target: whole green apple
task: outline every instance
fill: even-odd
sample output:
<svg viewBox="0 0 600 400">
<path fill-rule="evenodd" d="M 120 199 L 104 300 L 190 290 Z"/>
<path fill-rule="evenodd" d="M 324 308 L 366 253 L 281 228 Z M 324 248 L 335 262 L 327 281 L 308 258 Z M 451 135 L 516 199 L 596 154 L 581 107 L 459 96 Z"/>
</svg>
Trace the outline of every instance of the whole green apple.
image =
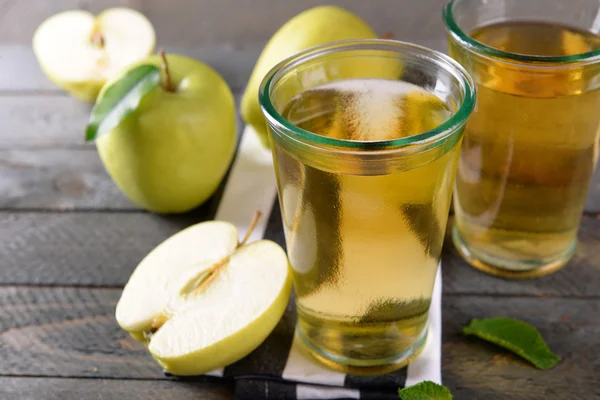
<svg viewBox="0 0 600 400">
<path fill-rule="evenodd" d="M 150 211 L 161 213 L 177 213 L 187 211 L 201 204 L 211 196 L 222 181 L 234 154 L 236 141 L 235 105 L 233 95 L 223 78 L 210 67 L 196 60 L 182 56 L 169 54 L 166 58 L 169 79 L 142 99 L 136 111 L 127 117 L 114 129 L 96 140 L 98 151 L 106 169 L 118 187 L 132 202 Z M 124 73 L 141 64 L 164 65 L 160 56 L 154 55 L 128 68 Z M 107 82 L 99 96 L 99 102 L 112 82 Z"/>
</svg>

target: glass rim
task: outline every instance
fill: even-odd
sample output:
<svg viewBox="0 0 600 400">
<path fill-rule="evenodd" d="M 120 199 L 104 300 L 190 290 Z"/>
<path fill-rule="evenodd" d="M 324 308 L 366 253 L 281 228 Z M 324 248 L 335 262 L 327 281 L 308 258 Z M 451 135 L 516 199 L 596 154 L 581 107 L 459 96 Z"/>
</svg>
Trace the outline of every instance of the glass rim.
<svg viewBox="0 0 600 400">
<path fill-rule="evenodd" d="M 423 145 L 440 142 L 457 131 L 465 124 L 475 105 L 475 83 L 465 69 L 457 62 L 443 53 L 421 46 L 401 41 L 385 39 L 354 39 L 331 42 L 316 46 L 297 53 L 275 65 L 264 77 L 259 88 L 259 102 L 263 112 L 269 123 L 292 138 L 312 145 L 323 146 L 334 146 L 342 149 L 383 150 L 404 147 L 411 145 Z M 424 53 L 433 57 L 436 63 L 440 64 L 459 81 L 464 93 L 464 98 L 457 111 L 446 121 L 433 129 L 422 132 L 416 135 L 401 138 L 377 141 L 363 141 L 339 139 L 320 135 L 298 127 L 287 120 L 276 110 L 271 101 L 270 93 L 273 86 L 280 78 L 297 66 L 323 55 L 353 50 L 387 50 L 393 52 L 400 53 L 407 50 Z"/>
<path fill-rule="evenodd" d="M 461 29 L 454 18 L 453 11 L 453 5 L 461 0 L 450 0 L 443 9 L 443 19 L 447 29 L 458 41 L 471 50 L 484 55 L 502 59 L 509 61 L 545 64 L 574 63 L 582 63 L 595 62 L 600 60 L 600 50 L 594 50 L 578 54 L 565 56 L 555 56 L 529 55 L 504 51 L 487 45 L 474 39 Z"/>
</svg>

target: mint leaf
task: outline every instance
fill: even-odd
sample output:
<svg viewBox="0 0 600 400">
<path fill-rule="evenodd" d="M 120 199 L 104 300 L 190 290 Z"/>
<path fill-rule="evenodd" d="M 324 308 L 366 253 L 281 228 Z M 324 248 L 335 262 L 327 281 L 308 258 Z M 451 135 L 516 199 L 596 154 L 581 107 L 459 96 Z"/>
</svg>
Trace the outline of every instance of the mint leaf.
<svg viewBox="0 0 600 400">
<path fill-rule="evenodd" d="M 425 381 L 413 386 L 399 390 L 398 392 L 400 399 L 405 400 L 452 400 L 453 397 L 448 388 L 430 381 Z"/>
<path fill-rule="evenodd" d="M 115 128 L 118 124 L 135 111 L 139 105 L 142 98 L 151 91 L 158 87 L 160 80 L 160 70 L 157 66 L 151 65 L 141 65 L 128 72 L 119 79 L 110 85 L 97 101 L 92 111 L 88 125 L 86 127 L 86 141 L 93 140 Z"/>
<path fill-rule="evenodd" d="M 561 358 L 552 352 L 536 328 L 525 322 L 510 318 L 498 317 L 500 318 L 477 319 L 473 319 L 469 325 L 463 329 L 463 333 L 469 335 L 474 335 L 480 338 L 505 348 L 524 358 L 536 367 L 540 369 L 549 369 L 555 366 Z"/>
</svg>

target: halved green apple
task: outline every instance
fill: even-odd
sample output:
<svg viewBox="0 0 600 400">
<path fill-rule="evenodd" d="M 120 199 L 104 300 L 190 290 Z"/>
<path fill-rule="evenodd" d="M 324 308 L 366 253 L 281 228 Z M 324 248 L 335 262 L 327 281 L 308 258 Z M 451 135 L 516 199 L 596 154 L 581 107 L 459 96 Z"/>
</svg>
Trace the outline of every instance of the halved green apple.
<svg viewBox="0 0 600 400">
<path fill-rule="evenodd" d="M 43 22 L 37 29 L 33 38 L 33 49 L 42 69 L 51 81 L 83 101 L 93 102 L 106 81 L 125 67 L 151 54 L 155 46 L 155 32 L 150 22 L 139 12 L 125 8 L 114 8 L 106 10 L 97 16 L 82 10 L 71 10 L 54 15 Z"/>
<path fill-rule="evenodd" d="M 116 309 L 116 318 L 121 327 L 131 333 L 133 337 L 147 344 L 151 354 L 167 371 L 176 375 L 199 375 L 232 363 L 244 357 L 261 344 L 276 326 L 287 305 L 291 289 L 291 279 L 287 257 L 283 249 L 273 241 L 261 240 L 250 244 L 238 243 L 238 231 L 231 223 L 211 221 L 189 227 L 163 242 L 143 259 L 132 275 L 124 290 Z"/>
</svg>

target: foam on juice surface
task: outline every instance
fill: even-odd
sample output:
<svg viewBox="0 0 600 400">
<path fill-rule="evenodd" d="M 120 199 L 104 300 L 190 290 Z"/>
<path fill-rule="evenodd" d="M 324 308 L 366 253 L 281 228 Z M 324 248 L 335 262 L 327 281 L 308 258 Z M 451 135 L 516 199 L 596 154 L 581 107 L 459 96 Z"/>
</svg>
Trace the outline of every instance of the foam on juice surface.
<svg viewBox="0 0 600 400">
<path fill-rule="evenodd" d="M 380 141 L 412 136 L 434 128 L 444 122 L 451 116 L 451 112 L 444 102 L 436 96 L 422 88 L 407 82 L 378 79 L 351 79 L 331 82 L 308 90 L 292 98 L 283 112 L 283 116 L 296 126 L 323 136 L 347 140 L 366 141 Z"/>
</svg>

